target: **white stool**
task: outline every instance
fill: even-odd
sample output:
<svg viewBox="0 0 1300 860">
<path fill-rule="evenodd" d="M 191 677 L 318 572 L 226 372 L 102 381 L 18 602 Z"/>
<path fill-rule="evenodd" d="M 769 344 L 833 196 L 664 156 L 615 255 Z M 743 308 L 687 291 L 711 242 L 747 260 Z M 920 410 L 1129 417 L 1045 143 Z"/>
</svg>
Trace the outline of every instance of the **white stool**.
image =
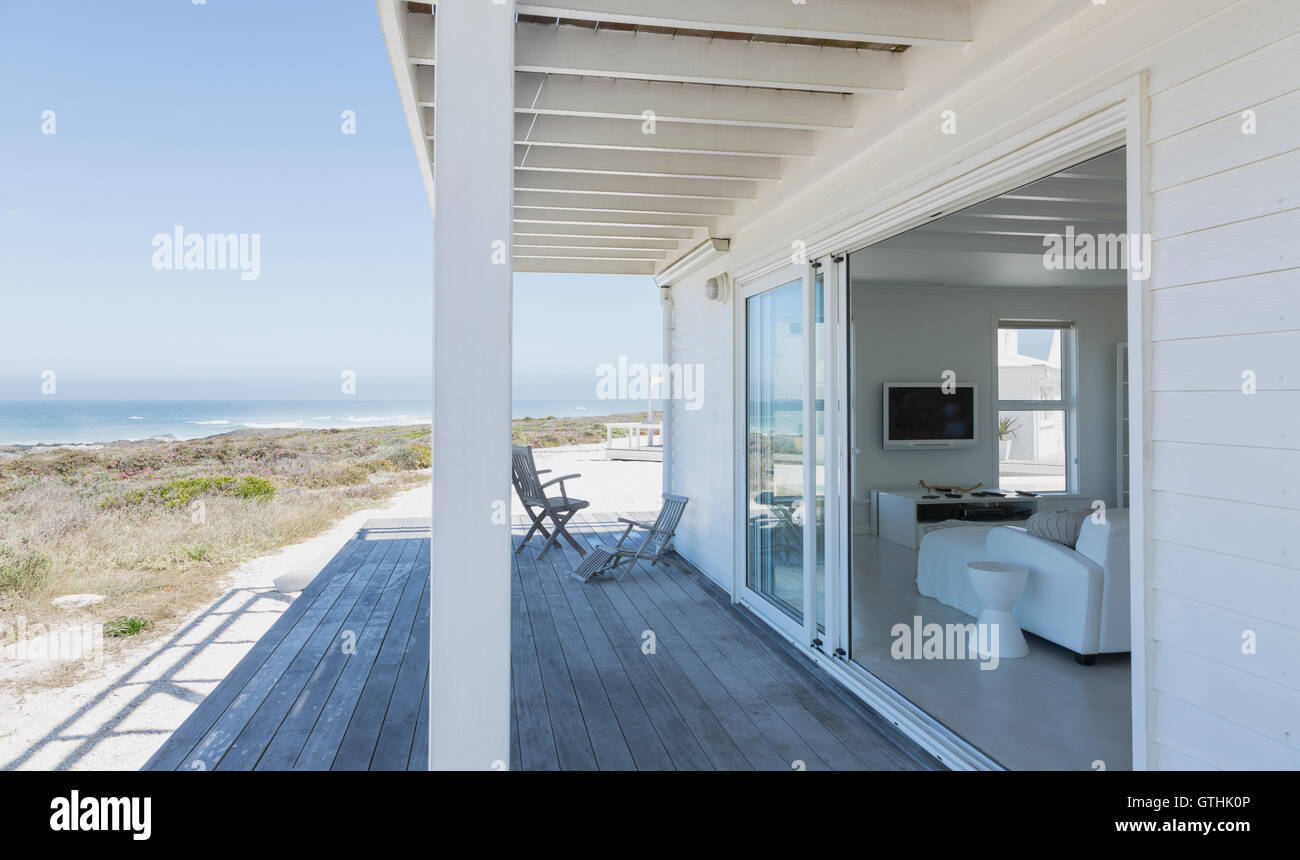
<svg viewBox="0 0 1300 860">
<path fill-rule="evenodd" d="M 996 653 L 999 659 L 1028 656 L 1029 651 L 1026 641 L 1012 610 L 1027 584 L 1028 567 L 1010 563 L 983 561 L 973 561 L 966 564 L 972 588 L 984 607 L 977 619 L 977 625 L 968 638 L 968 653 L 978 653 L 981 658 L 986 659 L 993 656 L 996 636 Z M 980 629 L 985 629 L 983 649 L 978 642 Z M 995 634 L 992 625 L 997 625 Z"/>
</svg>

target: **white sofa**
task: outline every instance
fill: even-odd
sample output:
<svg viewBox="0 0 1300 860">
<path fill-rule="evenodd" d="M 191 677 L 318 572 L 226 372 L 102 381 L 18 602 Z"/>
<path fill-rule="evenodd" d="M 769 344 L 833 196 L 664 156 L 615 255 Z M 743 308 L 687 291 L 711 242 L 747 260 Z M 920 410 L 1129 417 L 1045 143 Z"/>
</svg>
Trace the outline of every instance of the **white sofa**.
<svg viewBox="0 0 1300 860">
<path fill-rule="evenodd" d="M 1024 564 L 1029 570 L 1028 583 L 1013 611 L 1022 628 L 1075 652 L 1080 663 L 1091 663 L 1096 654 L 1130 651 L 1130 615 L 1128 510 L 1111 508 L 1101 524 L 1085 519 L 1075 549 L 1030 534 L 1021 527 L 965 528 L 942 529 L 925 536 L 918 553 L 917 588 L 923 594 L 974 616 L 982 609 L 970 586 L 964 562 L 974 560 L 997 561 Z"/>
</svg>

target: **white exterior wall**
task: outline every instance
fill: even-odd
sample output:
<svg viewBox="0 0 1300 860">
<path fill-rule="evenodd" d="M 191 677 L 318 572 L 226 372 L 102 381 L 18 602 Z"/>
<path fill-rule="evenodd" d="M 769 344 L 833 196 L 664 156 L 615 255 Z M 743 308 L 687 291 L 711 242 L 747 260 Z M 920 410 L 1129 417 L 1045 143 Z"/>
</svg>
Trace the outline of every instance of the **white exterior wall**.
<svg viewBox="0 0 1300 860">
<path fill-rule="evenodd" d="M 733 520 L 733 379 L 731 295 L 724 304 L 705 299 L 703 273 L 672 286 L 673 311 L 672 356 L 665 356 L 665 362 L 702 366 L 702 392 L 699 409 L 688 409 L 686 400 L 673 400 L 673 439 L 682 441 L 672 450 L 672 492 L 691 498 L 674 539 L 674 547 L 726 590 L 731 591 Z"/>
<path fill-rule="evenodd" d="M 857 160 L 815 159 L 802 178 L 782 183 L 778 202 L 760 200 L 763 215 L 731 233 L 732 250 L 719 261 L 675 285 L 675 360 L 706 362 L 706 407 L 695 413 L 675 404 L 673 488 L 692 497 L 678 541 L 680 551 L 724 585 L 731 582 L 733 543 L 732 331 L 734 288 L 724 305 L 704 302 L 704 276 L 725 270 L 733 274 L 759 273 L 787 257 L 794 238 L 814 246 L 988 160 L 979 156 L 1038 123 L 1068 115 L 1072 107 L 1145 71 L 1149 111 L 1145 204 L 1156 249 L 1153 275 L 1146 285 L 1147 424 L 1146 461 L 1146 669 L 1147 749 L 1134 755 L 1150 767 L 1300 767 L 1300 501 L 1292 487 L 1300 476 L 1300 368 L 1300 5 L 1291 0 L 1110 0 L 1024 41 L 1022 49 L 927 95 L 909 92 L 901 119 L 854 133 Z M 940 111 L 957 111 L 959 135 L 940 134 Z M 1257 134 L 1241 134 L 1242 110 L 1256 111 Z M 1242 373 L 1254 370 L 1258 393 L 1242 394 Z M 1245 631 L 1255 631 L 1257 653 L 1241 653 Z"/>
</svg>

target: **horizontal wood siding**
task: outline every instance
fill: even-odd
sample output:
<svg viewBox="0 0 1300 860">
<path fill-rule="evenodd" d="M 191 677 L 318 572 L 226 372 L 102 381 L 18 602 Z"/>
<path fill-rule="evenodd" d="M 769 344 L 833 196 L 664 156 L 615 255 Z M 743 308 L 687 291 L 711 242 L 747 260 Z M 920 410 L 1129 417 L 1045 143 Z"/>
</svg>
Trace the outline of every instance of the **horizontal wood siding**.
<svg viewBox="0 0 1300 860">
<path fill-rule="evenodd" d="M 1151 442 L 1147 453 L 1149 466 L 1152 687 L 1155 767 L 1300 768 L 1300 487 L 1300 270 L 1300 10 L 1293 3 L 1285 15 L 1274 2 L 1242 2 L 1216 20 L 1193 27 L 1170 46 L 1185 57 L 1212 40 L 1235 43 L 1237 56 L 1211 56 L 1205 66 L 1151 88 L 1150 110 L 1153 259 L 1150 332 Z M 1246 110 L 1254 113 L 1255 134 L 1242 133 Z"/>
</svg>

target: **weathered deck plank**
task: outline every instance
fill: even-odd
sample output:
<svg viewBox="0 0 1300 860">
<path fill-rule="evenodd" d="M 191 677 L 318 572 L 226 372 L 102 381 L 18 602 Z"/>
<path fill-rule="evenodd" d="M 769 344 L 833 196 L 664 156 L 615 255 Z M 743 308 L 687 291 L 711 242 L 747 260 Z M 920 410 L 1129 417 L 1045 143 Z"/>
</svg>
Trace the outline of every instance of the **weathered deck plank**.
<svg viewBox="0 0 1300 860">
<path fill-rule="evenodd" d="M 569 576 L 581 556 L 565 544 L 537 560 L 540 538 L 513 557 L 511 770 L 577 769 L 788 769 L 800 762 L 809 769 L 922 768 L 938 766 L 897 732 L 809 667 L 789 645 L 735 608 L 721 591 L 674 557 L 654 568 L 639 562 L 621 584 L 606 576 L 584 584 Z M 428 762 L 429 540 L 408 522 L 366 530 L 345 546 L 151 759 L 146 769 L 426 769 Z M 590 545 L 615 542 L 622 531 L 613 513 L 580 516 L 570 524 L 575 538 Z M 517 547 L 524 531 L 521 517 L 513 538 Z M 653 633 L 654 648 L 644 647 L 646 631 Z"/>
</svg>

